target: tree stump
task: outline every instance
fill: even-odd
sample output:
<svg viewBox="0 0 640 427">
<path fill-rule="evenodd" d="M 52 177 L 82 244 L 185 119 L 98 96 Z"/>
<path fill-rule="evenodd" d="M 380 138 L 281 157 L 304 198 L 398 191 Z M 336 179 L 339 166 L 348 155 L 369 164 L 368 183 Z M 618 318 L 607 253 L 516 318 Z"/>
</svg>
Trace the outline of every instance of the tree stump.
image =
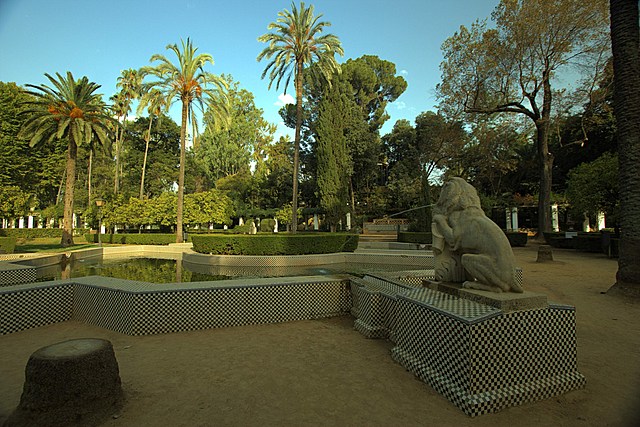
<svg viewBox="0 0 640 427">
<path fill-rule="evenodd" d="M 119 410 L 124 400 L 118 366 L 112 345 L 109 341 L 101 339 L 74 339 L 44 347 L 33 353 L 29 359 L 25 372 L 25 383 L 19 405 L 6 421 L 4 426 L 94 426 L 100 424 Z"/>
<path fill-rule="evenodd" d="M 540 245 L 538 249 L 537 260 L 537 262 L 540 262 L 553 261 L 553 254 L 552 247 L 549 245 Z"/>
</svg>

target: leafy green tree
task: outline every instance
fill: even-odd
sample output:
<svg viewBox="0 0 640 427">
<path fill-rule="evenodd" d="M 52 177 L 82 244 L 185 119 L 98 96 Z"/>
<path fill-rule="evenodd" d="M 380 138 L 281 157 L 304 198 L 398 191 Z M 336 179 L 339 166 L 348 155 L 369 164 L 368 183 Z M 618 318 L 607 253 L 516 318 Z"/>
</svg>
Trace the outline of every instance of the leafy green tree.
<svg viewBox="0 0 640 427">
<path fill-rule="evenodd" d="M 149 116 L 149 124 L 145 138 L 145 148 L 140 183 L 140 189 L 139 198 L 142 199 L 144 194 L 144 185 L 148 154 L 149 148 L 149 144 L 151 140 L 151 131 L 154 117 L 160 119 L 165 108 L 165 98 L 163 94 L 159 89 L 152 88 L 142 94 L 138 108 L 138 114 L 146 108 Z"/>
<path fill-rule="evenodd" d="M 331 26 L 329 22 L 319 20 L 323 15 L 314 16 L 314 8 L 311 4 L 307 9 L 302 1 L 299 8 L 292 2 L 292 11 L 284 10 L 279 12 L 277 21 L 269 24 L 267 29 L 275 31 L 259 36 L 258 41 L 269 44 L 257 57 L 258 61 L 265 59 L 269 61 L 262 74 L 262 79 L 269 73 L 269 90 L 274 81 L 278 90 L 282 79 L 286 76 L 284 85 L 285 91 L 293 74 L 296 97 L 296 118 L 294 152 L 293 183 L 292 218 L 294 226 L 292 230 L 295 234 L 297 221 L 298 176 L 299 164 L 300 136 L 303 114 L 302 102 L 304 69 L 313 62 L 317 63 L 316 71 L 329 82 L 334 72 L 338 72 L 340 68 L 335 58 L 335 54 L 344 55 L 343 49 L 338 37 L 332 34 L 322 34 L 325 28 Z"/>
<path fill-rule="evenodd" d="M 203 167 L 209 182 L 214 182 L 223 177 L 235 174 L 243 170 L 249 170 L 252 160 L 258 168 L 264 160 L 264 149 L 272 141 L 275 130 L 275 126 L 267 122 L 263 117 L 263 111 L 255 106 L 253 93 L 239 87 L 239 83 L 234 81 L 230 76 L 222 75 L 229 87 L 228 95 L 229 103 L 229 124 L 223 128 L 218 127 L 209 112 L 205 113 L 204 120 L 206 127 L 198 146 L 196 157 Z"/>
<path fill-rule="evenodd" d="M 639 6 L 636 0 L 610 0 L 611 22 L 611 37 L 613 56 L 614 84 L 614 110 L 617 126 L 617 136 L 619 155 L 621 213 L 620 218 L 621 240 L 616 287 L 635 296 L 640 296 L 640 227 L 640 174 L 638 170 L 640 159 L 640 124 L 638 118 L 640 114 L 640 49 Z"/>
<path fill-rule="evenodd" d="M 16 186 L 0 186 L 0 218 L 15 219 L 29 214 L 30 208 L 34 207 L 35 202 L 34 197 L 32 194 L 25 192 Z"/>
<path fill-rule="evenodd" d="M 0 82 L 0 187 L 7 186 L 18 186 L 24 190 L 34 194 L 40 206 L 47 206 L 55 202 L 57 192 L 64 169 L 64 160 L 66 144 L 64 139 L 35 150 L 29 147 L 28 141 L 18 138 L 19 131 L 26 119 L 25 115 L 21 114 L 27 107 L 24 103 L 32 99 L 22 89 L 14 83 L 8 83 Z"/>
<path fill-rule="evenodd" d="M 215 189 L 209 191 L 186 195 L 185 201 L 185 223 L 189 225 L 206 225 L 210 223 L 232 225 L 231 217 L 234 213 L 231 199 L 221 192 Z"/>
<path fill-rule="evenodd" d="M 66 179 L 64 205 L 63 233 L 61 241 L 62 246 L 73 245 L 72 220 L 74 201 L 74 187 L 76 176 L 77 149 L 79 145 L 88 144 L 94 137 L 104 145 L 109 144 L 109 133 L 106 123 L 112 120 L 107 113 L 100 94 L 94 93 L 100 86 L 83 77 L 76 81 L 70 71 L 65 78 L 56 72 L 57 79 L 45 73 L 53 87 L 46 85 L 27 85 L 31 90 L 25 91 L 34 98 L 26 103 L 31 107 L 24 112 L 28 118 L 21 130 L 22 135 L 29 138 L 31 147 L 42 142 L 50 143 L 65 137 L 68 139 L 68 145 L 66 163 Z"/>
<path fill-rule="evenodd" d="M 521 114 L 532 122 L 536 130 L 535 142 L 540 171 L 538 211 L 538 223 L 539 235 L 551 229 L 550 208 L 553 156 L 549 149 L 549 129 L 552 117 L 554 76 L 579 58 L 583 64 L 592 64 L 590 55 L 599 55 L 606 47 L 607 12 L 604 2 L 597 0 L 502 0 L 491 15 L 497 27 L 489 28 L 484 21 L 474 23 L 470 29 L 463 27 L 443 44 L 442 82 L 437 89 L 441 102 L 440 107 L 448 113 L 492 114 L 501 113 Z"/>
<path fill-rule="evenodd" d="M 585 213 L 594 219 L 599 211 L 604 213 L 611 219 L 616 219 L 620 199 L 618 187 L 618 156 L 606 153 L 595 161 L 588 163 L 584 163 L 573 169 L 569 174 L 567 190 L 567 198 L 578 219 Z"/>
<path fill-rule="evenodd" d="M 406 120 L 398 120 L 391 133 L 384 138 L 389 171 L 389 181 L 388 185 L 393 203 L 398 210 L 402 210 L 430 204 L 430 190 L 431 182 L 437 172 L 443 172 L 445 168 L 454 169 L 460 153 L 467 142 L 467 135 L 460 122 L 450 120 L 437 113 L 427 112 L 418 115 L 415 120 L 415 128 Z"/>
<path fill-rule="evenodd" d="M 128 125 L 126 138 L 127 142 L 126 149 L 123 154 L 123 160 L 128 166 L 123 175 L 123 195 L 130 197 L 136 196 L 140 198 L 136 189 L 142 181 L 141 172 L 144 166 L 145 176 L 143 198 L 153 198 L 166 191 L 172 191 L 174 183 L 178 180 L 180 153 L 180 127 L 170 118 L 161 113 L 154 117 L 140 117 Z M 151 134 L 149 130 L 151 121 L 155 123 L 151 128 Z"/>
<path fill-rule="evenodd" d="M 344 120 L 349 108 L 348 98 L 340 93 L 334 85 L 333 89 L 327 89 L 327 93 L 320 105 L 316 130 L 317 134 L 317 160 L 318 164 L 317 179 L 317 186 L 321 205 L 324 209 L 332 232 L 335 232 L 337 224 L 347 211 L 348 189 L 348 180 L 351 174 L 351 162 L 348 154 L 344 128 Z"/>
<path fill-rule="evenodd" d="M 181 42 L 181 49 L 175 44 L 168 45 L 166 49 L 171 51 L 176 55 L 177 63 L 173 63 L 163 55 L 156 54 L 151 57 L 150 62 L 159 62 L 156 66 L 145 67 L 140 71 L 144 76 L 149 75 L 158 79 L 149 83 L 146 87 L 155 87 L 164 93 L 167 108 L 175 101 L 180 100 L 182 107 L 181 113 L 180 164 L 178 183 L 176 243 L 183 243 L 183 209 L 185 180 L 186 142 L 187 125 L 189 120 L 193 121 L 194 107 L 199 107 L 203 112 L 206 105 L 219 121 L 224 121 L 227 113 L 226 82 L 218 76 L 204 71 L 204 67 L 207 63 L 214 64 L 211 54 L 197 54 L 197 48 L 193 46 L 192 41 L 188 38 Z"/>
</svg>

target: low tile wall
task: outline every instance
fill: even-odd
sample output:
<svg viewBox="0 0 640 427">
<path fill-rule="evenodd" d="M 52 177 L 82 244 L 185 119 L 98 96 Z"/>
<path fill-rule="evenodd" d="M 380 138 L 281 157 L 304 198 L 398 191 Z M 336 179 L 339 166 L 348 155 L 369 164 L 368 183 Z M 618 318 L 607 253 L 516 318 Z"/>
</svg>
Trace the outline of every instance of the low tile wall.
<svg viewBox="0 0 640 427">
<path fill-rule="evenodd" d="M 257 279 L 250 284 L 239 280 L 162 285 L 93 276 L 85 278 L 0 288 L 0 335 L 71 319 L 75 319 L 129 335 L 144 335 L 242 325 L 283 322 L 334 316 L 348 313 L 352 304 L 348 279 L 342 277 L 314 276 L 291 279 Z"/>
</svg>

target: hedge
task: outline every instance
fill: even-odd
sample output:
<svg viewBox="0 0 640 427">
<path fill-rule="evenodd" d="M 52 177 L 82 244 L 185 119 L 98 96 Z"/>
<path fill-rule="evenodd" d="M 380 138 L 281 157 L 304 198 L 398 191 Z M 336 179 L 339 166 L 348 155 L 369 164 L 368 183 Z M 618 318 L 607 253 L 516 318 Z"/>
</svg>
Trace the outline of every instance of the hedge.
<svg viewBox="0 0 640 427">
<path fill-rule="evenodd" d="M 147 233 L 145 234 L 102 234 L 101 239 L 102 243 L 117 244 L 146 245 L 166 245 L 176 242 L 176 234 Z M 93 234 L 87 233 L 84 238 L 90 243 L 98 243 L 98 234 Z"/>
<path fill-rule="evenodd" d="M 359 234 L 340 233 L 322 234 L 314 233 L 312 234 L 268 234 L 246 235 L 242 234 L 234 235 L 192 235 L 193 250 L 200 253 L 223 255 L 291 255 L 314 254 L 345 252 L 352 252 L 358 247 Z"/>
<path fill-rule="evenodd" d="M 431 244 L 432 242 L 432 232 L 416 232 L 400 231 L 398 234 L 397 241 L 404 243 Z"/>
<path fill-rule="evenodd" d="M 60 228 L 8 228 L 4 229 L 0 229 L 0 236 L 14 237 L 19 238 L 61 238 L 63 230 Z"/>
<path fill-rule="evenodd" d="M 514 247 L 522 247 L 526 246 L 528 238 L 528 237 L 527 233 L 523 232 L 511 232 L 505 231 L 505 234 L 508 239 L 511 246 Z"/>
<path fill-rule="evenodd" d="M 16 237 L 0 237 L 0 253 L 2 253 L 9 254 L 14 252 L 16 244 Z"/>
</svg>

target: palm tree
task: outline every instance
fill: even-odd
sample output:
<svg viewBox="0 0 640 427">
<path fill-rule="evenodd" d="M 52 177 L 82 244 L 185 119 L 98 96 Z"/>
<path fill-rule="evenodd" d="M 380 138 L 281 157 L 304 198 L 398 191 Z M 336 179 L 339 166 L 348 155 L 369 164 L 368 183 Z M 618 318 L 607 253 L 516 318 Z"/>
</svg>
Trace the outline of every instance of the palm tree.
<svg viewBox="0 0 640 427">
<path fill-rule="evenodd" d="M 114 188 L 114 194 L 117 195 L 119 191 L 119 179 L 122 166 L 120 162 L 121 158 L 121 152 L 124 141 L 126 122 L 127 117 L 131 109 L 131 104 L 132 100 L 137 99 L 140 95 L 143 75 L 138 70 L 132 69 L 122 70 L 117 80 L 117 87 L 121 90 L 112 97 L 114 104 L 115 112 L 122 124 L 119 136 L 116 131 L 115 146 L 115 157 L 116 163 L 115 167 Z"/>
<path fill-rule="evenodd" d="M 61 246 L 73 245 L 73 225 L 74 187 L 76 175 L 77 147 L 83 144 L 90 144 L 94 137 L 103 145 L 109 146 L 109 130 L 106 124 L 113 120 L 108 114 L 99 94 L 94 93 L 101 86 L 83 77 L 76 81 L 70 71 L 65 78 L 56 72 L 57 79 L 45 73 L 52 86 L 44 85 L 25 85 L 33 90 L 24 91 L 35 98 L 25 103 L 30 106 L 23 112 L 28 116 L 20 132 L 20 136 L 30 138 L 30 147 L 44 141 L 49 143 L 56 139 L 68 138 L 68 144 L 66 160 L 66 179 L 64 199 L 63 232 Z"/>
<path fill-rule="evenodd" d="M 614 77 L 614 110 L 616 121 L 619 156 L 619 180 L 621 209 L 620 222 L 621 236 L 616 288 L 631 295 L 640 296 L 640 227 L 640 174 L 637 166 L 640 161 L 640 99 L 640 49 L 639 8 L 637 0 L 610 0 L 611 31 Z"/>
<path fill-rule="evenodd" d="M 259 37 L 258 41 L 269 44 L 258 56 L 257 61 L 264 59 L 269 61 L 262 74 L 262 78 L 269 74 L 269 90 L 275 80 L 277 91 L 283 79 L 286 75 L 284 84 L 285 94 L 293 73 L 296 96 L 296 122 L 295 131 L 293 185 L 292 220 L 292 232 L 295 233 L 297 226 L 297 205 L 300 133 L 302 122 L 302 103 L 303 73 L 305 68 L 316 61 L 319 73 L 330 83 L 330 79 L 333 73 L 340 71 L 340 67 L 335 58 L 336 53 L 343 56 L 344 52 L 338 37 L 332 34 L 321 34 L 325 28 L 332 24 L 319 20 L 323 15 L 314 16 L 314 8 L 311 4 L 307 9 L 302 1 L 299 9 L 292 2 L 292 11 L 284 10 L 278 13 L 278 20 L 268 25 L 267 30 L 275 30 Z"/>
<path fill-rule="evenodd" d="M 148 131 L 145 137 L 145 150 L 141 175 L 140 192 L 139 197 L 142 201 L 144 192 L 144 184 L 146 167 L 149 145 L 151 137 L 151 130 L 154 116 L 159 117 L 165 108 L 165 100 L 164 95 L 160 90 L 152 88 L 142 95 L 138 109 L 138 114 L 143 111 L 146 106 L 149 117 L 149 122 Z"/>
<path fill-rule="evenodd" d="M 176 242 L 183 243 L 183 219 L 184 185 L 186 153 L 186 141 L 187 125 L 189 120 L 194 121 L 193 114 L 193 107 L 194 103 L 204 112 L 205 106 L 220 120 L 224 120 L 227 113 L 226 82 L 218 76 L 204 71 L 204 67 L 207 63 L 214 64 L 211 54 L 197 54 L 197 50 L 188 37 L 186 41 L 181 40 L 181 49 L 175 44 L 168 45 L 166 49 L 170 50 L 177 56 L 177 64 L 173 63 L 163 55 L 157 53 L 151 57 L 150 62 L 159 62 L 156 66 L 145 67 L 140 70 L 143 76 L 150 75 L 159 79 L 148 84 L 149 87 L 156 87 L 164 94 L 166 109 L 175 101 L 180 100 L 182 105 L 181 120 L 181 134 L 180 138 L 181 146 L 178 188 Z"/>
</svg>

